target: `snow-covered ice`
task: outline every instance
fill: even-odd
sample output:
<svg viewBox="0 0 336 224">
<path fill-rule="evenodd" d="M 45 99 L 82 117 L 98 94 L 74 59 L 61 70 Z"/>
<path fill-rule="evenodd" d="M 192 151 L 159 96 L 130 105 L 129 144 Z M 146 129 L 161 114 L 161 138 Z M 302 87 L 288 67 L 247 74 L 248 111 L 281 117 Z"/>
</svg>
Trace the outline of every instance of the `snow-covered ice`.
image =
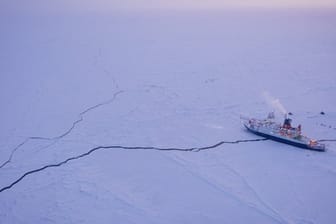
<svg viewBox="0 0 336 224">
<path fill-rule="evenodd" d="M 0 65 L 0 223 L 268 223 L 327 224 L 336 222 L 336 141 L 336 41 L 336 13 L 331 10 L 240 10 L 205 12 L 144 12 L 100 14 L 50 15 L 1 14 Z M 277 98 L 292 115 L 294 124 L 302 124 L 304 133 L 317 139 L 327 139 L 327 151 L 323 153 L 305 150 L 272 141 L 225 143 L 203 150 L 198 150 L 221 142 L 260 139 L 242 128 L 240 114 L 263 118 L 271 109 L 262 96 L 266 92 Z"/>
</svg>

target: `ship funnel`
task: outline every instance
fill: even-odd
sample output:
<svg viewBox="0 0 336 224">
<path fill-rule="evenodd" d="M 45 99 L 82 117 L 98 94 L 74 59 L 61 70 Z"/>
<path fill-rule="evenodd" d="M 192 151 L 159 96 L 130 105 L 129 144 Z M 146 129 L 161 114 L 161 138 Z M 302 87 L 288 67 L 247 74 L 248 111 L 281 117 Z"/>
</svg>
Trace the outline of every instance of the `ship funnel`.
<svg viewBox="0 0 336 224">
<path fill-rule="evenodd" d="M 285 119 L 283 125 L 284 128 L 291 128 L 291 124 L 292 120 L 290 118 L 289 119 L 287 114 L 286 113 Z"/>
</svg>

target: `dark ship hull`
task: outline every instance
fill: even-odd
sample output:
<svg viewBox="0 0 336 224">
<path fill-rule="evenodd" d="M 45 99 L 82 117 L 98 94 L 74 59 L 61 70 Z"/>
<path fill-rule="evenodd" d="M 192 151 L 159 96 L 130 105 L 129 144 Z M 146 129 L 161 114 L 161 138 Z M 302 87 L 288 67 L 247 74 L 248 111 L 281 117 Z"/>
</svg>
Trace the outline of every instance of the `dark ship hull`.
<svg viewBox="0 0 336 224">
<path fill-rule="evenodd" d="M 293 141 L 289 139 L 283 138 L 273 135 L 260 132 L 254 130 L 245 125 L 244 125 L 248 131 L 249 131 L 259 136 L 275 141 L 283 143 L 297 147 L 305 149 L 313 150 L 318 151 L 325 151 L 325 148 L 323 147 L 317 147 L 311 146 L 308 144 L 304 142 L 300 143 L 302 142 Z"/>
<path fill-rule="evenodd" d="M 289 126 L 283 125 L 278 124 L 273 121 L 268 119 L 264 120 L 252 119 L 247 119 L 244 123 L 245 128 L 249 131 L 259 136 L 272 140 L 290 145 L 301 148 L 306 149 L 318 151 L 325 151 L 325 145 L 320 143 L 317 141 L 309 138 L 305 136 L 301 135 L 301 126 L 298 128 L 293 128 Z"/>
</svg>

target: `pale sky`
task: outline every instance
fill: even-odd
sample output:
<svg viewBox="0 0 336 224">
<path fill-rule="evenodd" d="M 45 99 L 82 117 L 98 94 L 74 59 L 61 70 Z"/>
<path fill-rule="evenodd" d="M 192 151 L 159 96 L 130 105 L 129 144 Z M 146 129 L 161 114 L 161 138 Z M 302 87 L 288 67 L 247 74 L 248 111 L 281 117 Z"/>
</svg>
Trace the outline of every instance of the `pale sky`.
<svg viewBox="0 0 336 224">
<path fill-rule="evenodd" d="M 33 12 L 39 11 L 43 12 L 54 11 L 104 11 L 133 10 L 156 9 L 216 9 L 253 7 L 270 8 L 336 8 L 336 0 L 0 0 L 0 11 L 28 11 Z"/>
</svg>

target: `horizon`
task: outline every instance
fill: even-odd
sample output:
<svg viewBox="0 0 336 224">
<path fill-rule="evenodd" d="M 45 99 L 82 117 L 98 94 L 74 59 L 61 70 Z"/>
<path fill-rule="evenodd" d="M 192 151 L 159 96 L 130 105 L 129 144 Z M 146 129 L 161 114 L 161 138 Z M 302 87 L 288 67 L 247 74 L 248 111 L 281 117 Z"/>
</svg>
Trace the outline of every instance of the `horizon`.
<svg viewBox="0 0 336 224">
<path fill-rule="evenodd" d="M 153 2 L 149 0 L 139 0 L 135 3 L 129 0 L 123 1 L 112 1 L 102 0 L 94 1 L 88 0 L 80 1 L 76 0 L 64 1 L 50 2 L 38 0 L 33 0 L 29 2 L 18 3 L 18 0 L 8 1 L 10 0 L 6 0 L 0 3 L 2 14 L 6 13 L 33 14 L 50 14 L 59 13 L 63 14 L 74 13 L 99 13 L 124 12 L 147 12 L 192 11 L 214 11 L 259 10 L 336 10 L 336 1 L 332 0 L 317 1 L 302 0 L 293 2 L 291 1 L 278 0 L 272 3 L 262 0 L 253 0 L 252 2 L 232 1 L 234 0 L 222 2 L 218 0 L 213 0 L 205 2 L 195 2 L 190 0 L 176 1 L 178 0 L 168 1 L 165 0 Z"/>
</svg>

